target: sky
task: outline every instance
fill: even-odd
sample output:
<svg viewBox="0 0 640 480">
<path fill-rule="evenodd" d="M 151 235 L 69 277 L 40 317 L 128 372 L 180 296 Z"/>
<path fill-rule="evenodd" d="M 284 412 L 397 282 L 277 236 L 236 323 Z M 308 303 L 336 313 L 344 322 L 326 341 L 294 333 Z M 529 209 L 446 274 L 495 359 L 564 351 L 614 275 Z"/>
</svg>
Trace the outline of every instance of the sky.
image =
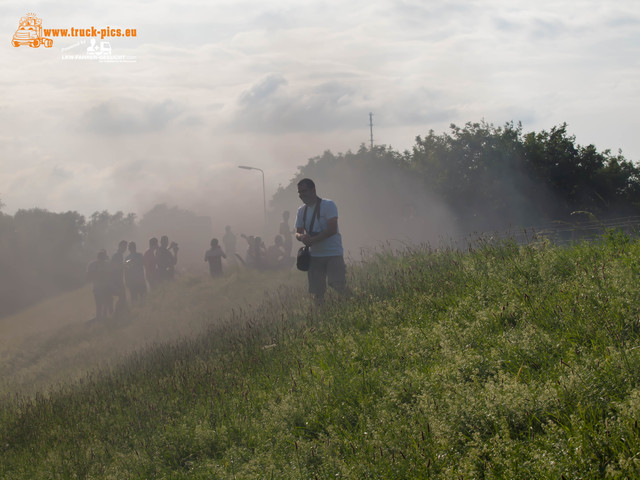
<svg viewBox="0 0 640 480">
<path fill-rule="evenodd" d="M 374 143 L 401 151 L 412 148 L 417 136 L 483 120 L 497 126 L 520 121 L 525 132 L 547 130 L 566 122 L 577 143 L 622 153 L 629 161 L 640 162 L 640 1 L 562 0 L 342 1 L 290 0 L 89 2 L 56 1 L 0 2 L 0 149 L 0 199 L 5 213 L 35 207 L 57 212 L 72 210 L 87 215 L 101 210 L 144 213 L 159 203 L 191 209 L 224 225 L 240 215 L 255 223 L 263 217 L 263 192 L 268 199 L 280 185 L 287 186 L 299 166 L 328 149 L 335 153 L 354 151 L 370 141 L 369 113 L 373 113 Z M 65 57 L 85 56 L 90 38 L 53 38 L 52 48 L 13 47 L 11 41 L 22 16 L 34 11 L 46 28 L 135 28 L 137 37 L 108 37 L 113 62 Z M 265 192 L 260 171 L 238 169 L 243 164 L 264 171 Z"/>
</svg>

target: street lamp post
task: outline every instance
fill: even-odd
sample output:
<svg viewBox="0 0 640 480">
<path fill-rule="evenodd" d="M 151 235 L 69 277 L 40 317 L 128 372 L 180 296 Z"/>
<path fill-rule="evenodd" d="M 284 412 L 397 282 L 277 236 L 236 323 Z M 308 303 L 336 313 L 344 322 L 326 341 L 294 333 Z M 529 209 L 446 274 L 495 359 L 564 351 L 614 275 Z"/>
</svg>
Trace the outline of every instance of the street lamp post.
<svg viewBox="0 0 640 480">
<path fill-rule="evenodd" d="M 265 227 L 267 223 L 266 195 L 265 188 L 264 171 L 261 169 L 256 167 L 246 166 L 239 166 L 237 167 L 242 169 L 249 170 L 256 170 L 261 172 L 262 176 L 263 198 L 264 219 Z"/>
</svg>

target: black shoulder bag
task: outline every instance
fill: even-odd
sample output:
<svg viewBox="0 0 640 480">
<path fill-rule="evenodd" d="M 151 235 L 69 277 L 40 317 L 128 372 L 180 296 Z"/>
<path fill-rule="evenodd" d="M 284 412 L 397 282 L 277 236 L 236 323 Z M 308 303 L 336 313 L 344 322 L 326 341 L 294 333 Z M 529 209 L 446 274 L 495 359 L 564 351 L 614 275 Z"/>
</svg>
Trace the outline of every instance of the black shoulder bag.
<svg viewBox="0 0 640 480">
<path fill-rule="evenodd" d="M 308 271 L 310 266 L 311 256 L 309 249 L 309 247 L 305 245 L 305 246 L 299 248 L 297 255 L 296 264 L 297 269 L 301 271 Z M 316 208 L 312 217 L 308 234 L 313 236 L 313 227 L 315 219 L 319 217 L 321 199 L 318 197 Z M 307 206 L 305 205 L 303 216 L 303 225 L 307 224 L 306 223 Z"/>
</svg>

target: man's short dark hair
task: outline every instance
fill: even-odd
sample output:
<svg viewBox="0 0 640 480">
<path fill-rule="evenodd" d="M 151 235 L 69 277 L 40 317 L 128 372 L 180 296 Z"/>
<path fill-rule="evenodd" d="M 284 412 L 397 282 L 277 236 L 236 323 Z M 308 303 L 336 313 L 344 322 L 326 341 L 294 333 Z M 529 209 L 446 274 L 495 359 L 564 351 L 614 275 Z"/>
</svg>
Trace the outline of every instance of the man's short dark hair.
<svg viewBox="0 0 640 480">
<path fill-rule="evenodd" d="M 303 185 L 310 189 L 315 189 L 315 184 L 312 180 L 308 178 L 304 178 L 297 183 L 298 188 L 299 187 L 302 185 Z"/>
</svg>

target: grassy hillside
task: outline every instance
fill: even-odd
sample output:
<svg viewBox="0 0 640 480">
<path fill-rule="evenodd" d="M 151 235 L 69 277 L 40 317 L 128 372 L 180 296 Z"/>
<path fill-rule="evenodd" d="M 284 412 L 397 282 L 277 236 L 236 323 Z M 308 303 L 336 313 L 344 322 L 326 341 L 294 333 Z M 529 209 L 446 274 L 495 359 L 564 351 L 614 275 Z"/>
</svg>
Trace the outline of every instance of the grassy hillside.
<svg viewBox="0 0 640 480">
<path fill-rule="evenodd" d="M 96 315 L 91 285 L 72 292 L 52 298 L 18 313 L 0 319 L 0 394 L 11 393 L 34 394 L 83 377 L 89 371 L 122 361 L 128 354 L 152 344 L 159 344 L 196 335 L 227 316 L 239 305 L 255 305 L 262 302 L 267 292 L 273 290 L 280 284 L 290 284 L 297 279 L 293 272 L 261 273 L 244 270 L 234 272 L 223 278 L 212 279 L 207 276 L 183 275 L 175 282 L 151 293 L 143 304 L 135 306 L 123 316 L 100 323 L 88 321 Z"/>
<path fill-rule="evenodd" d="M 612 233 L 601 241 L 560 248 L 541 242 L 522 247 L 507 242 L 497 246 L 480 240 L 469 252 L 418 250 L 401 254 L 379 253 L 355 273 L 353 297 L 346 301 L 336 299 L 317 311 L 298 292 L 283 288 L 259 306 L 237 311 L 204 333 L 182 341 L 139 350 L 120 365 L 33 399 L 6 398 L 0 408 L 0 478 L 200 478 L 275 479 L 396 478 L 640 478 L 640 391 L 638 384 L 640 373 L 640 242 Z M 194 285 L 182 284 L 182 321 L 190 321 L 191 313 Z M 158 321 L 176 314 L 157 310 Z"/>
</svg>

